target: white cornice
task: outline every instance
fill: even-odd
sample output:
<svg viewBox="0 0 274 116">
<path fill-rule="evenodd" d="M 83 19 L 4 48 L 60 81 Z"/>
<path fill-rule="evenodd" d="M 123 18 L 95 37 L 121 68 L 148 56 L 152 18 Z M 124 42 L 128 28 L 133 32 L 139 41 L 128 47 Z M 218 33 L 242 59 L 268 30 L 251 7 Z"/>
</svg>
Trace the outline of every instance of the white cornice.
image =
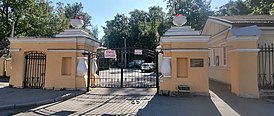
<svg viewBox="0 0 274 116">
<path fill-rule="evenodd" d="M 258 27 L 261 29 L 270 30 L 274 30 L 274 27 Z"/>
<path fill-rule="evenodd" d="M 22 49 L 18 48 L 12 48 L 8 51 L 14 52 L 18 52 Z"/>
<path fill-rule="evenodd" d="M 215 17 L 213 17 L 209 16 L 208 22 L 209 21 L 223 25 L 230 27 L 232 27 L 232 25 L 228 23 L 233 23 L 227 20 L 222 19 Z M 220 22 L 220 20 L 221 20 L 221 21 Z"/>
<path fill-rule="evenodd" d="M 234 49 L 227 51 L 230 52 L 258 52 L 260 50 L 258 49 L 252 49 L 246 48 L 242 48 L 240 49 Z"/>
<path fill-rule="evenodd" d="M 50 42 L 48 43 L 57 42 L 69 42 L 67 43 L 74 42 L 83 42 L 85 41 L 84 38 L 9 38 L 10 42 L 29 42 L 33 43 L 40 42 Z"/>
<path fill-rule="evenodd" d="M 79 38 L 9 38 L 9 41 L 13 43 L 20 43 L 24 42 L 29 43 L 27 42 L 32 43 L 41 43 L 39 42 L 46 43 L 80 43 L 87 44 L 91 46 L 99 46 L 100 43 L 91 39 L 87 38 L 81 38 L 77 37 Z"/>
<path fill-rule="evenodd" d="M 237 36 L 233 36 L 227 39 L 229 43 L 230 42 L 248 42 L 248 41 L 252 42 L 256 42 L 259 38 L 258 36 L 243 36 L 235 37 Z"/>
<path fill-rule="evenodd" d="M 211 50 L 205 49 L 177 49 L 173 50 L 163 50 L 163 52 L 208 52 Z"/>
<path fill-rule="evenodd" d="M 48 52 L 75 52 L 82 53 L 86 51 L 84 50 L 65 50 L 59 49 L 61 50 L 56 49 L 52 50 L 54 49 L 49 49 Z"/>
<path fill-rule="evenodd" d="M 162 37 L 161 37 L 160 41 L 163 42 L 208 42 L 208 38 L 211 36 L 164 36 Z"/>
</svg>

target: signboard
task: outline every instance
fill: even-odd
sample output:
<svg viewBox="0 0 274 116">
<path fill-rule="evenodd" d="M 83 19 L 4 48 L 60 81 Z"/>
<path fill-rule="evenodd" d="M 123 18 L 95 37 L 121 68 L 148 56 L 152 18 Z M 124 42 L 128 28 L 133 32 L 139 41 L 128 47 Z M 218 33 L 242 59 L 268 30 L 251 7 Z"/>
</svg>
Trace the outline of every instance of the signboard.
<svg viewBox="0 0 274 116">
<path fill-rule="evenodd" d="M 191 67 L 204 67 L 203 63 L 203 59 L 190 59 L 191 65 Z"/>
<path fill-rule="evenodd" d="M 138 49 L 135 49 L 134 52 L 135 55 L 142 55 L 142 50 Z"/>
<path fill-rule="evenodd" d="M 115 60 L 116 56 L 116 51 L 114 50 L 105 50 L 104 53 L 104 58 L 114 58 Z"/>
</svg>

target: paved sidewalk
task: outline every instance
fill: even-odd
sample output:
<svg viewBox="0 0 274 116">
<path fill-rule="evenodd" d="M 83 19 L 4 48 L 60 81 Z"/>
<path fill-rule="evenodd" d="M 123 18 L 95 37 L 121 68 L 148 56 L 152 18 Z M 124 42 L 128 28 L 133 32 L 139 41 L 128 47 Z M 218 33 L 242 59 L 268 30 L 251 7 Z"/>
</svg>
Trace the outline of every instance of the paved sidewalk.
<svg viewBox="0 0 274 116">
<path fill-rule="evenodd" d="M 83 93 L 82 91 L 67 91 L 69 90 L 61 91 L 53 90 L 33 89 L 26 89 L 12 88 L 1 86 L 0 89 L 0 112 L 7 109 L 19 108 L 33 106 L 37 105 L 41 105 L 51 103 L 56 101 L 65 100 Z M 0 82 L 0 85 L 3 85 L 3 83 L 1 84 Z"/>
<path fill-rule="evenodd" d="M 237 116 L 241 115 L 246 116 L 272 116 L 274 113 L 274 104 L 258 99 L 249 99 L 237 97 L 230 93 L 229 88 L 227 85 L 211 81 L 210 82 L 210 97 L 199 96 L 185 97 L 175 97 L 163 96 L 155 95 L 155 89 L 123 88 L 119 88 L 115 89 L 111 88 L 99 89 L 93 89 L 91 92 L 77 96 L 65 101 L 59 102 L 54 103 L 40 106 L 15 115 L 21 116 L 25 116 L 56 115 L 64 116 L 69 115 L 101 115 L 105 116 L 118 115 L 127 115 L 150 116 Z"/>
</svg>

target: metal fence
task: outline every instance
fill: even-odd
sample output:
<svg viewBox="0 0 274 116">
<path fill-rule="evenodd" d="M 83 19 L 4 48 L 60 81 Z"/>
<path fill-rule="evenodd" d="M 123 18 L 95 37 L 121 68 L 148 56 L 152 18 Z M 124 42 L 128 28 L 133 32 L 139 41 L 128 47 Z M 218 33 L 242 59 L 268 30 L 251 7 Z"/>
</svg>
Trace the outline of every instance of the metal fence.
<svg viewBox="0 0 274 116">
<path fill-rule="evenodd" d="M 272 44 L 268 44 L 258 45 L 259 52 L 258 53 L 258 83 L 259 89 L 274 89 L 274 47 L 273 42 Z"/>
<path fill-rule="evenodd" d="M 46 55 L 44 53 L 40 52 L 29 52 L 25 57 L 25 78 L 23 84 L 24 82 L 24 88 L 40 88 L 44 87 L 45 81 L 46 63 Z"/>
<path fill-rule="evenodd" d="M 124 49 L 125 48 L 112 48 L 116 53 L 116 58 L 105 58 L 104 55 L 104 51 L 97 50 L 97 62 L 98 68 L 99 70 L 97 72 L 98 76 L 93 78 L 92 79 L 91 87 L 110 87 L 112 88 L 116 87 L 137 88 L 147 88 L 156 87 L 157 81 L 157 75 L 158 71 L 156 70 L 157 62 L 155 62 L 157 58 L 157 55 L 155 55 L 155 51 L 150 50 L 146 49 L 128 48 Z M 152 69 L 144 70 L 140 67 L 144 63 L 150 63 L 154 65 Z M 140 50 L 138 54 L 136 54 L 136 50 Z"/>
</svg>

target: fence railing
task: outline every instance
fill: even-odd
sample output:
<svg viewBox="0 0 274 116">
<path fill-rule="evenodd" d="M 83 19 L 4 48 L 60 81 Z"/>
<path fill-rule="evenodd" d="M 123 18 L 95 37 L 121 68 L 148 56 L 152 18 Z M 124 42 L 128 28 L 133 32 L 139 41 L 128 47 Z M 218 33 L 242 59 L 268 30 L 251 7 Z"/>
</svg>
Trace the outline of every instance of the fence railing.
<svg viewBox="0 0 274 116">
<path fill-rule="evenodd" d="M 258 83 L 259 89 L 274 89 L 274 47 L 273 42 L 272 44 L 268 44 L 258 45 L 259 52 L 258 53 Z"/>
</svg>

